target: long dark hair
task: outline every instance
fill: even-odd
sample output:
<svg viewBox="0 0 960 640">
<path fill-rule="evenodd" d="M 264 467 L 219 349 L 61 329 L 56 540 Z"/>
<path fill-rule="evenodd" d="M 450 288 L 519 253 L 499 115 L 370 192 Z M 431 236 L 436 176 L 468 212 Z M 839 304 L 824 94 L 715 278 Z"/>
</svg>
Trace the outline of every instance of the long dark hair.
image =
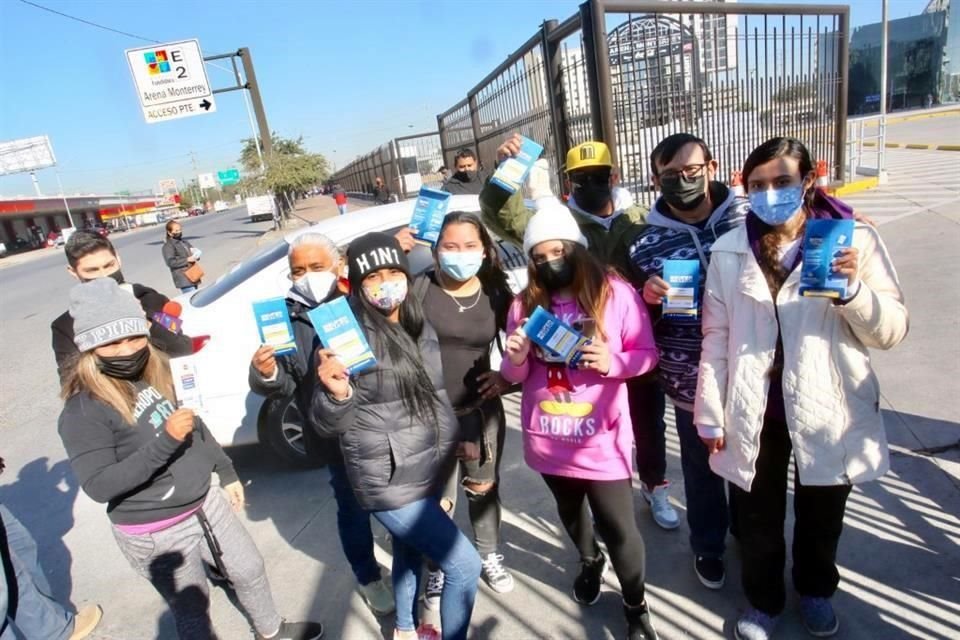
<svg viewBox="0 0 960 640">
<path fill-rule="evenodd" d="M 497 331 L 505 331 L 508 311 L 513 298 L 513 293 L 509 286 L 506 273 L 503 268 L 496 246 L 491 236 L 479 218 L 474 214 L 461 211 L 455 211 L 447 214 L 438 233 L 438 242 L 433 249 L 436 258 L 437 248 L 446 228 L 453 224 L 470 224 L 477 230 L 483 246 L 485 255 L 483 262 L 477 274 L 483 293 L 489 297 L 494 309 Z"/>
<path fill-rule="evenodd" d="M 394 377 L 404 406 L 413 420 L 414 416 L 427 425 L 436 424 L 436 412 L 437 392 L 424 365 L 418 342 L 424 327 L 424 313 L 420 302 L 412 292 L 412 284 L 408 275 L 408 294 L 400 306 L 399 323 L 393 323 L 367 300 L 360 286 L 351 292 L 352 307 L 362 324 L 364 320 L 374 328 L 369 337 L 376 357 L 382 358 L 384 351 L 389 357 Z"/>
<path fill-rule="evenodd" d="M 742 176 L 745 185 L 749 185 L 749 174 L 758 167 L 778 158 L 789 157 L 797 160 L 802 180 L 813 171 L 815 164 L 808 149 L 800 140 L 790 137 L 775 137 L 763 143 L 751 152 L 743 165 Z M 759 265 L 765 276 L 769 288 L 774 299 L 789 275 L 789 271 L 784 267 L 780 258 L 779 249 L 780 240 L 774 227 L 770 226 L 753 216 L 753 222 L 760 229 L 759 244 Z M 803 194 L 804 216 L 812 205 L 816 192 L 815 188 L 810 188 Z"/>
<path fill-rule="evenodd" d="M 565 258 L 573 265 L 574 278 L 571 288 L 579 307 L 591 318 L 595 321 L 598 335 L 605 339 L 606 335 L 603 325 L 603 312 L 611 291 L 609 278 L 616 273 L 603 265 L 579 243 L 563 240 Z M 520 293 L 525 316 L 529 317 L 538 305 L 549 310 L 551 299 L 550 292 L 540 283 L 535 264 L 532 258 L 528 263 L 528 286 Z"/>
</svg>

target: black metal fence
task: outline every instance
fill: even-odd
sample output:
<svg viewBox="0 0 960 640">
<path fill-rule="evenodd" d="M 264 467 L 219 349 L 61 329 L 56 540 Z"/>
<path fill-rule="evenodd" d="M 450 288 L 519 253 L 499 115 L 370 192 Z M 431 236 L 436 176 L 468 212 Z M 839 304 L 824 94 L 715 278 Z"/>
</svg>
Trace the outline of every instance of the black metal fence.
<svg viewBox="0 0 960 640">
<path fill-rule="evenodd" d="M 329 181 L 341 185 L 345 190 L 356 193 L 372 193 L 376 177 L 381 177 L 391 193 L 402 199 L 416 194 L 422 185 L 437 186 L 441 181 L 439 169 L 443 163 L 439 135 L 434 132 L 397 137 L 391 140 L 372 151 L 363 155 L 336 171 Z"/>
<path fill-rule="evenodd" d="M 847 104 L 849 9 L 846 5 L 756 4 L 635 0 L 588 0 L 566 21 L 546 20 L 535 34 L 466 94 L 465 98 L 437 117 L 441 155 L 448 167 L 460 147 L 474 148 L 482 164 L 491 169 L 496 161 L 496 148 L 506 136 L 517 131 L 540 142 L 554 170 L 554 186 L 560 189 L 566 151 L 589 138 L 607 142 L 618 162 L 622 184 L 644 203 L 651 204 L 649 156 L 658 141 L 676 132 L 689 132 L 706 139 L 724 175 L 739 169 L 751 149 L 775 135 L 791 135 L 804 141 L 817 159 L 826 161 L 834 178 L 843 179 Z"/>
</svg>

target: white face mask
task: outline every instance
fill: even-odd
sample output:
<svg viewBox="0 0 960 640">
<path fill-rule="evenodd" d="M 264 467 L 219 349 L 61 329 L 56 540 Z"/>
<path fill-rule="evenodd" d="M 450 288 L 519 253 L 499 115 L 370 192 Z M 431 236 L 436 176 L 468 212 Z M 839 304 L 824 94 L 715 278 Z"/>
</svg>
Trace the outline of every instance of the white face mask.
<svg viewBox="0 0 960 640">
<path fill-rule="evenodd" d="M 337 280 L 337 276 L 333 272 L 327 271 L 321 272 L 308 272 L 293 282 L 293 288 L 308 300 L 317 303 L 323 302 L 329 295 Z"/>
</svg>

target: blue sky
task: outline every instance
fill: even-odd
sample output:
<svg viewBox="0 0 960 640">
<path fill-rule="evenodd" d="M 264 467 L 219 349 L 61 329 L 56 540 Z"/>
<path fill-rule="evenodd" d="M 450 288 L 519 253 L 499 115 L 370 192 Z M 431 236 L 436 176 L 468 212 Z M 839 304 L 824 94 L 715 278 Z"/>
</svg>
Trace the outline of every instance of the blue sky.
<svg viewBox="0 0 960 640">
<path fill-rule="evenodd" d="M 131 0 L 34 0 L 40 5 L 113 28 L 162 42 L 198 37 L 205 55 L 229 52 L 243 45 L 251 49 L 270 127 L 285 137 L 303 135 L 308 149 L 325 154 L 339 165 L 395 136 L 436 129 L 436 115 L 464 97 L 467 91 L 530 36 L 545 18 L 564 19 L 576 11 L 580 0 L 387 0 L 318 1 L 314 0 L 233 0 L 138 2 Z M 0 0 L 0 141 L 45 134 L 51 137 L 65 190 L 69 193 L 151 189 L 160 178 L 186 179 L 193 176 L 192 150 L 200 173 L 235 166 L 243 138 L 252 135 L 240 92 L 218 95 L 216 114 L 153 124 L 144 123 L 123 51 L 150 42 L 105 31 L 43 11 L 18 0 Z M 880 0 L 850 1 L 853 26 L 880 21 Z M 33 194 L 29 175 L 0 177 L 0 195 Z M 891 19 L 920 13 L 927 0 L 889 0 Z M 58 192 L 53 169 L 37 172 L 43 191 L 49 195 Z M 214 87 L 230 85 L 232 74 L 208 67 L 207 73 Z M 806 0 L 806 4 L 832 4 L 828 1 Z"/>
</svg>

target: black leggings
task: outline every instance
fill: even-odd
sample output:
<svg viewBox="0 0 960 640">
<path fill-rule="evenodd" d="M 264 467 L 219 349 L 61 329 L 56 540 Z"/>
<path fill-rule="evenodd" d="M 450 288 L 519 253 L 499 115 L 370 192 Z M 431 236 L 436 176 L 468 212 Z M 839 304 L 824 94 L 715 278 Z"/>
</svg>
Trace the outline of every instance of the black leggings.
<svg viewBox="0 0 960 640">
<path fill-rule="evenodd" d="M 543 478 L 555 498 L 560 519 L 579 552 L 582 560 L 591 560 L 597 557 L 599 550 L 591 520 L 591 512 L 597 529 L 607 545 L 613 567 L 620 582 L 625 604 L 634 606 L 644 603 L 645 549 L 643 539 L 638 529 L 634 517 L 632 480 L 598 481 L 543 474 Z"/>
</svg>

